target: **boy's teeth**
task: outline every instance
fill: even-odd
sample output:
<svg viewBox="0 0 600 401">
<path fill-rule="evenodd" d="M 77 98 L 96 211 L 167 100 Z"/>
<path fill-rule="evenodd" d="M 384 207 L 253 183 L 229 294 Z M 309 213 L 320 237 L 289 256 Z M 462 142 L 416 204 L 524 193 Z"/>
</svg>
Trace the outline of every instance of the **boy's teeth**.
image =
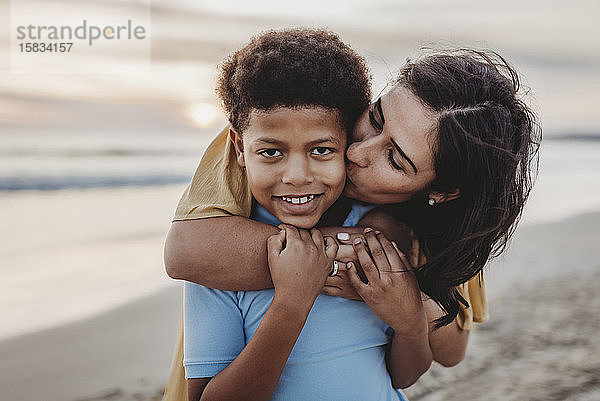
<svg viewBox="0 0 600 401">
<path fill-rule="evenodd" d="M 289 202 L 293 204 L 303 204 L 308 202 L 314 199 L 314 195 L 310 195 L 299 198 L 297 197 L 282 197 L 283 200 Z"/>
</svg>

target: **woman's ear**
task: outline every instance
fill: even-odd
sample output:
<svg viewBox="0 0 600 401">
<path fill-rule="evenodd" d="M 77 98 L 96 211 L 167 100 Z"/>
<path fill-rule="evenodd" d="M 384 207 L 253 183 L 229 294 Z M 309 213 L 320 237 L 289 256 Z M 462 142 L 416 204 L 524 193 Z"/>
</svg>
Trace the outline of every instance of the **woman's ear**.
<svg viewBox="0 0 600 401">
<path fill-rule="evenodd" d="M 243 140 L 241 135 L 236 131 L 232 128 L 230 128 L 229 133 L 229 137 L 232 143 L 236 153 L 236 159 L 239 166 L 245 168 L 245 162 L 243 150 Z"/>
<path fill-rule="evenodd" d="M 460 198 L 460 191 L 457 187 L 454 191 L 446 193 L 447 192 L 431 192 L 428 196 L 430 200 L 433 199 L 435 205 L 436 204 L 441 203 Z"/>
</svg>

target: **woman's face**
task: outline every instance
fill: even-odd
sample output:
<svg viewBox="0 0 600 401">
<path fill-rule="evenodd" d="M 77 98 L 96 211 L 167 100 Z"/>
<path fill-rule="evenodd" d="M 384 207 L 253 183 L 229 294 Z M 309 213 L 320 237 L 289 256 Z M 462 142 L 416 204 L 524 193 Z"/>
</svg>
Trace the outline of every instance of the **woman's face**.
<svg viewBox="0 0 600 401">
<path fill-rule="evenodd" d="M 386 204 L 403 202 L 423 193 L 435 177 L 433 150 L 434 141 L 438 139 L 435 130 L 437 121 L 435 113 L 424 106 L 414 94 L 402 86 L 397 86 L 370 106 L 360 118 L 354 130 L 352 141 L 346 152 L 347 160 L 347 182 L 344 193 L 347 197 L 375 204 Z"/>
</svg>

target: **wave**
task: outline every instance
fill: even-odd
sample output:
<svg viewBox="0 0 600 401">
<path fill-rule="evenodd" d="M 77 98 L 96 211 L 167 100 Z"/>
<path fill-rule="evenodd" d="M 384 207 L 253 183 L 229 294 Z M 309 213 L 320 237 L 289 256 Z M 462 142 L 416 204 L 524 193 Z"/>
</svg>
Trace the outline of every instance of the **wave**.
<svg viewBox="0 0 600 401">
<path fill-rule="evenodd" d="M 161 185 L 185 183 L 190 181 L 191 175 L 148 175 L 126 176 L 56 176 L 50 177 L 46 176 L 30 177 L 0 177 L 0 191 L 6 192 L 9 191 L 47 191 L 69 189 L 81 189 L 111 187 L 142 186 L 154 186 Z"/>
</svg>

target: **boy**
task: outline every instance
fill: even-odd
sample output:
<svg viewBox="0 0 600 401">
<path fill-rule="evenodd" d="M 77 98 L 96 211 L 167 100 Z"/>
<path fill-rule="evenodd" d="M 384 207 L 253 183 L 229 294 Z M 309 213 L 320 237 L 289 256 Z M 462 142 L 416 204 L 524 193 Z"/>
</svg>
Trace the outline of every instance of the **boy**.
<svg viewBox="0 0 600 401">
<path fill-rule="evenodd" d="M 385 366 L 383 346 L 389 342 L 389 327 L 379 320 L 364 303 L 317 295 L 330 271 L 336 245 L 323 239 L 317 230 L 309 232 L 288 226 L 268 240 L 269 266 L 275 289 L 243 292 L 218 291 L 186 282 L 185 329 L 185 364 L 190 398 L 225 399 L 312 399 L 403 399 L 402 394 L 393 390 Z M 277 226 L 281 222 L 308 229 L 313 228 L 341 193 L 345 182 L 344 154 L 347 133 L 370 100 L 368 79 L 363 61 L 334 35 L 323 31 L 293 30 L 264 34 L 232 56 L 223 67 L 217 90 L 231 122 L 230 139 L 220 163 L 230 163 L 232 159 L 244 168 L 253 199 L 252 219 Z M 354 225 L 360 216 L 345 222 Z M 216 141 L 206 153 L 215 152 Z M 245 178 L 224 176 L 224 180 Z M 201 185 L 188 191 L 201 191 Z"/>
</svg>

